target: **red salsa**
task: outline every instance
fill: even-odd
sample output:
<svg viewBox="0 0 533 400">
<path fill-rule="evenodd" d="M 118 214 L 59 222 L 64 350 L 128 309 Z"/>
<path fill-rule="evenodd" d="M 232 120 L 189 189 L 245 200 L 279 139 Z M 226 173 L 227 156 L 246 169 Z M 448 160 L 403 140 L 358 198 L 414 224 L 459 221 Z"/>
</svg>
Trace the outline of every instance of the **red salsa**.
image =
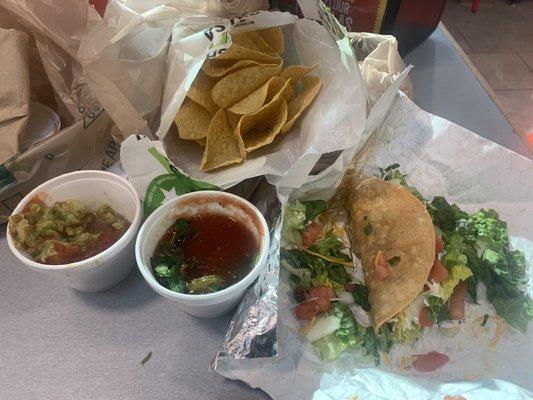
<svg viewBox="0 0 533 400">
<path fill-rule="evenodd" d="M 99 254 L 111 246 L 120 239 L 130 226 L 129 221 L 106 204 L 101 205 L 95 212 L 89 211 L 83 203 L 73 199 L 55 203 L 48 207 L 40 197 L 35 197 L 29 201 L 21 213 L 12 215 L 9 220 L 9 226 L 10 232 L 17 246 L 31 256 L 34 260 L 42 263 L 55 265 L 72 263 L 84 260 Z"/>
<path fill-rule="evenodd" d="M 193 216 L 189 218 L 176 220 L 163 236 L 157 246 L 151 261 L 155 277 L 162 285 L 174 291 L 193 294 L 209 293 L 217 291 L 236 283 L 250 272 L 259 248 L 255 235 L 244 223 L 225 215 L 207 213 Z"/>
</svg>

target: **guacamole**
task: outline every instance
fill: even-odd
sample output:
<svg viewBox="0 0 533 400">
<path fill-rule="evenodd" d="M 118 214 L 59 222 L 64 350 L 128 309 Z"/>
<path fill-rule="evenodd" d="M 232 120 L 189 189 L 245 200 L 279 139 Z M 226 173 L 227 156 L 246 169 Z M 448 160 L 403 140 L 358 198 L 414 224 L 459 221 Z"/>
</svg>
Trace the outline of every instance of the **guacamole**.
<svg viewBox="0 0 533 400">
<path fill-rule="evenodd" d="M 115 243 L 126 231 L 130 224 L 127 219 L 115 211 L 107 204 L 103 204 L 94 212 L 89 211 L 83 203 L 75 199 L 57 202 L 50 206 L 46 205 L 41 198 L 36 197 L 25 206 L 21 213 L 12 215 L 9 219 L 9 230 L 17 246 L 28 254 L 35 261 L 47 264 L 65 264 L 83 260 L 91 257 L 105 250 Z"/>
</svg>

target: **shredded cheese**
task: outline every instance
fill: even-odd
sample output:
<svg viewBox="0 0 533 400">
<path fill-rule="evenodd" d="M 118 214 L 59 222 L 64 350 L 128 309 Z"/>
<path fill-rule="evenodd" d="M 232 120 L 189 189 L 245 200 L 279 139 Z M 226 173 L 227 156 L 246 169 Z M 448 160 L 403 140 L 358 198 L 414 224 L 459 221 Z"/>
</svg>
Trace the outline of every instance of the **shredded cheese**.
<svg viewBox="0 0 533 400">
<path fill-rule="evenodd" d="M 314 326 L 316 318 L 316 316 L 313 316 L 309 323 L 306 325 L 305 325 L 299 329 L 299 334 L 302 336 L 306 336 L 310 329 Z"/>
<path fill-rule="evenodd" d="M 508 324 L 507 326 L 506 322 L 500 320 L 500 321 L 497 322 L 496 330 L 493 338 L 489 344 L 489 347 L 496 347 L 501 339 L 502 335 L 507 331 Z"/>
<path fill-rule="evenodd" d="M 319 253 L 311 251 L 304 247 L 300 247 L 300 250 L 302 250 L 310 254 L 336 264 L 339 264 L 350 268 L 354 268 L 353 262 L 346 261 L 342 259 L 335 257 L 325 256 Z"/>
</svg>

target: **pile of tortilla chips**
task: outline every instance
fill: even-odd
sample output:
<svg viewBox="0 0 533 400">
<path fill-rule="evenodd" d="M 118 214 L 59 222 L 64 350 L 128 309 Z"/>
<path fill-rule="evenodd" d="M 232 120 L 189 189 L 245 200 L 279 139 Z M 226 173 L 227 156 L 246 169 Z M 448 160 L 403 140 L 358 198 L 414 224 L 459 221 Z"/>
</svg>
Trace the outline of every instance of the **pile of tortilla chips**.
<svg viewBox="0 0 533 400">
<path fill-rule="evenodd" d="M 230 34 L 232 43 L 225 52 L 213 59 L 207 60 L 189 90 L 187 96 L 175 118 L 180 139 L 195 140 L 204 150 L 201 169 L 207 171 L 244 161 L 249 153 L 273 142 L 276 137 L 288 133 L 298 119 L 310 105 L 320 90 L 323 82 L 318 76 L 305 76 L 316 67 L 293 65 L 283 68 L 284 35 L 280 28 L 270 28 L 261 30 Z"/>
</svg>

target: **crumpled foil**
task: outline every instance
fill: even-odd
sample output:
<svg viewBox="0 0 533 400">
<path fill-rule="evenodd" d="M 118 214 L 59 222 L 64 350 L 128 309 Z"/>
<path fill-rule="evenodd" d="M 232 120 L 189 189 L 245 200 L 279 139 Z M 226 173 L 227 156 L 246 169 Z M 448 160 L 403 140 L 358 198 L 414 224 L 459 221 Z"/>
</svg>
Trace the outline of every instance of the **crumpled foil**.
<svg viewBox="0 0 533 400">
<path fill-rule="evenodd" d="M 278 354 L 277 337 L 277 290 L 279 275 L 279 263 L 282 220 L 282 206 L 285 202 L 285 196 L 276 194 L 276 188 L 264 179 L 250 180 L 249 185 L 256 185 L 252 193 L 247 197 L 264 215 L 270 228 L 270 235 L 271 239 L 267 266 L 253 287 L 249 289 L 243 298 L 231 322 L 221 349 L 216 356 L 212 366 L 215 370 L 219 357 L 227 357 L 235 359 L 273 357 Z M 240 195 L 243 187 L 238 184 L 237 190 Z M 249 188 L 244 191 L 250 193 Z"/>
</svg>

